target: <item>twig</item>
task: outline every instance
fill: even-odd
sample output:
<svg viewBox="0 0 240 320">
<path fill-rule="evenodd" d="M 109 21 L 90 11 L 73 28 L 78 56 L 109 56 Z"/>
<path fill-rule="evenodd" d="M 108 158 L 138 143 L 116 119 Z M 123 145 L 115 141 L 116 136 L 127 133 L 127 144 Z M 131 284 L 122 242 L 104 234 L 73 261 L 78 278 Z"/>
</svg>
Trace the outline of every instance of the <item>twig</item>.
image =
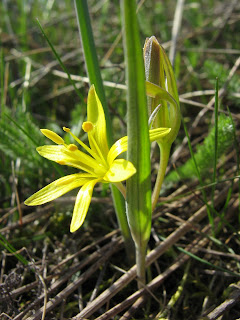
<svg viewBox="0 0 240 320">
<path fill-rule="evenodd" d="M 66 281 L 71 275 L 75 273 L 80 269 L 91 262 L 93 262 L 93 258 L 100 257 L 88 270 L 81 274 L 81 276 L 77 280 L 69 284 L 66 288 L 61 291 L 52 299 L 46 305 L 46 313 L 50 311 L 64 300 L 84 282 L 95 272 L 96 272 L 99 267 L 106 262 L 109 258 L 119 247 L 122 243 L 122 240 L 118 238 L 116 241 L 109 243 L 105 246 L 104 251 L 98 252 L 95 251 L 91 256 L 81 263 L 73 270 L 62 278 L 55 282 L 48 290 L 48 294 L 49 294 Z M 32 317 L 28 317 L 28 320 L 38 320 L 41 318 L 43 311 L 43 306 Z M 34 304 L 35 305 L 39 303 L 43 298 L 43 294 L 37 299 L 35 300 L 33 304 L 31 304 L 30 308 L 26 308 L 30 311 Z M 26 310 L 16 316 L 13 320 L 20 320 L 26 312 Z M 108 250 L 105 250 L 107 246 Z"/>
<path fill-rule="evenodd" d="M 220 37 L 222 35 L 222 31 L 224 28 L 229 19 L 230 18 L 233 11 L 238 3 L 238 0 L 232 0 L 231 3 L 228 3 L 228 2 L 224 4 L 225 6 L 224 10 L 222 10 L 222 13 L 224 13 L 220 15 L 220 19 L 222 16 L 222 18 L 219 22 L 217 26 L 217 32 L 210 42 L 209 44 L 210 46 L 215 43 L 219 36 Z"/>
<path fill-rule="evenodd" d="M 234 54 L 238 55 L 240 54 L 240 50 L 236 49 L 229 49 L 221 48 L 223 49 L 211 48 L 179 48 L 179 51 L 184 52 L 192 52 L 205 53 L 222 54 L 230 54 L 234 55 Z"/>
<path fill-rule="evenodd" d="M 96 283 L 95 287 L 92 292 L 91 297 L 90 296 L 89 302 L 93 301 L 96 297 L 99 290 L 100 285 L 103 279 L 103 277 L 106 271 L 107 263 L 103 266 L 102 270 L 101 270 Z"/>
<path fill-rule="evenodd" d="M 21 208 L 19 196 L 17 188 L 18 180 L 15 174 L 15 170 L 14 163 L 15 162 L 11 161 L 12 173 L 13 179 L 13 183 L 14 195 L 16 196 L 12 198 L 12 202 L 14 202 L 14 198 L 16 199 L 17 206 L 19 214 L 19 224 L 21 227 L 23 223 L 22 218 L 22 210 Z M 16 161 L 16 166 L 18 169 L 20 165 L 20 161 L 19 157 Z"/>
<path fill-rule="evenodd" d="M 183 103 L 202 108 L 205 110 L 201 110 L 199 114 L 202 112 L 206 113 L 208 111 L 206 110 L 214 111 L 214 107 L 203 104 L 202 103 L 187 99 L 183 98 L 180 96 L 179 100 Z M 219 109 L 219 112 L 224 114 L 229 115 L 228 111 Z M 239 120 L 240 118 L 240 116 L 237 114 L 232 114 L 232 117 Z M 199 120 L 198 119 L 198 123 L 201 118 L 202 118 L 202 113 L 201 116 Z M 183 142 L 181 143 L 184 143 L 184 139 Z M 196 125 L 195 126 L 196 128 Z"/>
<path fill-rule="evenodd" d="M 209 320 L 213 320 L 220 319 L 218 318 L 233 307 L 240 302 L 240 287 L 237 288 L 237 289 L 233 291 L 229 298 L 217 307 L 206 316 L 200 318 L 200 319 Z"/>
<path fill-rule="evenodd" d="M 181 25 L 182 20 L 182 16 L 184 4 L 184 0 L 178 0 L 176 5 L 174 17 L 172 30 L 171 45 L 169 53 L 169 59 L 172 65 L 174 65 L 175 56 L 177 41 Z"/>
<path fill-rule="evenodd" d="M 21 226 L 22 226 L 31 222 L 33 222 L 37 219 L 41 217 L 42 219 L 44 212 L 47 216 L 50 215 L 49 209 L 53 208 L 53 205 L 51 204 L 46 206 L 42 209 L 42 208 L 38 210 L 39 211 L 27 215 L 22 218 L 22 222 Z M 0 233 L 5 233 L 9 231 L 19 227 L 20 225 L 19 221 L 15 223 L 13 223 L 4 228 L 0 229 Z M 12 213 L 12 208 L 11 211 Z"/>
<path fill-rule="evenodd" d="M 190 256 L 186 254 L 180 254 L 175 263 L 166 270 L 161 274 L 154 279 L 144 288 L 136 292 L 123 301 L 106 312 L 95 320 L 108 320 L 118 314 L 132 304 L 133 304 L 131 308 L 119 319 L 122 320 L 132 319 L 133 315 L 136 311 L 145 301 L 148 297 L 147 292 L 155 290 L 160 286 L 167 277 L 175 271 L 187 261 L 189 260 Z M 195 254 L 199 251 L 199 248 L 206 246 L 210 239 L 208 238 L 201 239 L 200 235 L 199 237 L 186 247 L 184 250 Z M 201 234 L 211 233 L 211 227 L 210 223 L 201 230 Z M 234 205 L 235 209 L 233 212 L 229 210 L 227 217 L 230 218 L 234 213 L 238 206 Z M 220 219 L 217 217 L 215 220 L 215 225 L 217 226 Z"/>
</svg>

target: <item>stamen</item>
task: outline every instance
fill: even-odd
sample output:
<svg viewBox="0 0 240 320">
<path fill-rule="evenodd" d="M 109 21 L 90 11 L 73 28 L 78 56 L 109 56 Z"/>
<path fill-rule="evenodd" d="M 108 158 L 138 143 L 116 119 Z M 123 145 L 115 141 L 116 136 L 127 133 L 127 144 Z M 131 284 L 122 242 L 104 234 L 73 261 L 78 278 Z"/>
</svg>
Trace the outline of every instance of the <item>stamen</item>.
<svg viewBox="0 0 240 320">
<path fill-rule="evenodd" d="M 67 148 L 69 149 L 67 150 L 74 151 L 78 150 L 78 147 L 74 144 L 70 144 L 70 146 L 69 144 Z"/>
<path fill-rule="evenodd" d="M 64 145 L 64 141 L 59 135 L 52 131 L 47 129 L 40 129 L 40 130 L 47 138 L 51 140 L 57 144 L 62 145 Z"/>
<path fill-rule="evenodd" d="M 63 127 L 63 130 L 66 132 L 70 132 L 70 129 L 66 127 Z"/>
<path fill-rule="evenodd" d="M 67 163 L 65 161 L 61 160 L 57 161 L 56 162 L 61 165 L 65 165 Z"/>
<path fill-rule="evenodd" d="M 93 130 L 93 126 L 92 122 L 88 121 L 84 122 L 83 121 L 82 128 L 85 132 L 89 132 Z"/>
<path fill-rule="evenodd" d="M 64 131 L 69 133 L 74 139 L 76 141 L 87 151 L 90 155 L 98 161 L 102 161 L 101 160 L 95 152 L 79 139 L 73 134 L 69 128 L 63 127 L 63 129 Z"/>
<path fill-rule="evenodd" d="M 108 166 L 107 162 L 102 153 L 95 139 L 91 133 L 88 134 L 89 141 L 90 143 L 90 139 L 93 145 L 94 143 L 94 147 L 95 147 L 98 154 L 101 160 L 106 167 L 108 167 Z"/>
</svg>

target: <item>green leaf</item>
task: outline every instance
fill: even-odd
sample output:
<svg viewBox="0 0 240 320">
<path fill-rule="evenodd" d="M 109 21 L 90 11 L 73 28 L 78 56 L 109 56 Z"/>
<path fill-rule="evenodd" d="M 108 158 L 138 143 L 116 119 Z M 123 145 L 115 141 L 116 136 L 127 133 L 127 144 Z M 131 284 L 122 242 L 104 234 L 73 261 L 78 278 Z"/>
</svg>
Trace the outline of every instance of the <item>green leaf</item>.
<svg viewBox="0 0 240 320">
<path fill-rule="evenodd" d="M 7 240 L 4 236 L 0 234 L 0 245 L 4 248 L 9 252 L 13 254 L 19 261 L 23 263 L 24 266 L 28 265 L 28 262 L 21 254 L 17 253 L 17 251 Z"/>
<path fill-rule="evenodd" d="M 121 3 L 123 26 L 124 48 L 126 67 L 126 78 L 128 86 L 127 95 L 128 118 L 127 122 L 128 128 L 128 148 L 127 157 L 133 164 L 138 171 L 134 176 L 127 180 L 127 213 L 131 231 L 137 248 L 137 255 L 141 251 L 140 257 L 137 256 L 137 264 L 141 264 L 142 272 L 141 277 L 144 273 L 144 263 L 146 246 L 149 239 L 151 227 L 151 188 L 150 175 L 151 171 L 150 160 L 150 147 L 148 127 L 148 118 L 146 98 L 145 79 L 142 49 L 136 15 L 136 2 L 124 0 Z"/>
<path fill-rule="evenodd" d="M 80 35 L 82 45 L 84 53 L 85 62 L 88 76 L 91 85 L 94 84 L 97 94 L 102 104 L 105 113 L 109 145 L 112 145 L 112 131 L 110 117 L 104 90 L 101 74 L 99 66 L 97 54 L 92 30 L 87 1 L 85 0 L 75 0 L 76 17 L 77 17 Z"/>
</svg>

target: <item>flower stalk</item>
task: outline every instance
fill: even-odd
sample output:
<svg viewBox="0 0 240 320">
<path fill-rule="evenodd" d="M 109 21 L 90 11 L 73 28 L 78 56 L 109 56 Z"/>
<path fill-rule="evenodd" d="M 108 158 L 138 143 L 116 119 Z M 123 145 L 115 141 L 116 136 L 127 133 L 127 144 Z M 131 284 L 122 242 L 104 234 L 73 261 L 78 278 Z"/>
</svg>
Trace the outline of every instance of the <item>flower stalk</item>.
<svg viewBox="0 0 240 320">
<path fill-rule="evenodd" d="M 128 221 L 134 242 L 135 242 L 138 282 L 140 288 L 145 282 L 145 257 L 147 245 L 149 239 L 151 228 L 151 216 L 152 212 L 151 203 L 151 186 L 150 175 L 151 171 L 150 160 L 150 145 L 148 129 L 148 120 L 146 96 L 144 68 L 137 20 L 136 15 L 136 1 L 121 0 L 121 6 L 124 52 L 126 67 L 126 79 L 128 87 L 127 92 L 127 109 L 128 117 L 127 121 L 128 131 L 128 146 L 127 159 L 133 163 L 137 171 L 133 177 L 127 181 L 127 197 L 126 201 Z"/>
</svg>

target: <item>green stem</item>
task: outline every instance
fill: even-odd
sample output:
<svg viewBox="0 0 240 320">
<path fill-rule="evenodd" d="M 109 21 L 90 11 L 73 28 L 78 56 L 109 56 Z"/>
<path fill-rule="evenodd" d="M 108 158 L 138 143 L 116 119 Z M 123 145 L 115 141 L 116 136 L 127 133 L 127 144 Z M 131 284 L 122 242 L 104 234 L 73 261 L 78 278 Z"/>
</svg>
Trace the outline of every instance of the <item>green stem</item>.
<svg viewBox="0 0 240 320">
<path fill-rule="evenodd" d="M 125 210 L 120 212 L 116 211 L 119 214 L 116 214 L 119 227 L 121 231 L 124 241 L 125 248 L 129 264 L 132 266 L 135 262 L 135 245 L 132 236 L 131 236 L 129 227 Z M 118 208 L 118 204 L 123 198 L 121 194 L 122 193 L 123 194 L 124 193 L 123 188 L 125 189 L 125 197 L 126 195 L 126 190 L 124 186 L 122 184 L 122 189 L 120 194 L 119 184 L 117 187 L 116 184 L 111 184 L 111 188 L 115 210 Z"/>
<path fill-rule="evenodd" d="M 126 201 L 126 189 L 124 185 L 120 182 L 114 183 L 115 187 L 116 186 L 123 196 Z"/>
<path fill-rule="evenodd" d="M 136 246 L 136 259 L 138 282 L 138 287 L 139 289 L 143 288 L 146 282 L 145 277 L 146 268 L 145 264 L 146 252 L 146 245 L 142 245 L 140 246 Z"/>
<path fill-rule="evenodd" d="M 130 178 L 126 182 L 127 193 L 126 202 L 128 222 L 136 248 L 138 271 L 138 275 L 141 280 L 145 275 L 144 267 L 145 265 L 145 249 L 151 233 L 151 218 L 152 214 L 151 207 L 151 175 L 150 148 L 146 94 L 145 77 L 141 43 L 137 17 L 136 16 L 136 1 L 120 0 L 121 6 L 123 34 L 124 53 L 126 69 L 126 81 L 128 85 L 127 94 L 127 124 L 128 142 L 127 159 L 133 164 L 136 169 L 136 173 Z"/>
<path fill-rule="evenodd" d="M 165 175 L 166 170 L 168 163 L 171 146 L 171 144 L 167 143 L 159 143 L 160 153 L 160 162 L 157 177 L 156 181 L 152 195 L 152 209 L 153 211 L 156 207 L 160 192 L 161 188 Z"/>
</svg>

